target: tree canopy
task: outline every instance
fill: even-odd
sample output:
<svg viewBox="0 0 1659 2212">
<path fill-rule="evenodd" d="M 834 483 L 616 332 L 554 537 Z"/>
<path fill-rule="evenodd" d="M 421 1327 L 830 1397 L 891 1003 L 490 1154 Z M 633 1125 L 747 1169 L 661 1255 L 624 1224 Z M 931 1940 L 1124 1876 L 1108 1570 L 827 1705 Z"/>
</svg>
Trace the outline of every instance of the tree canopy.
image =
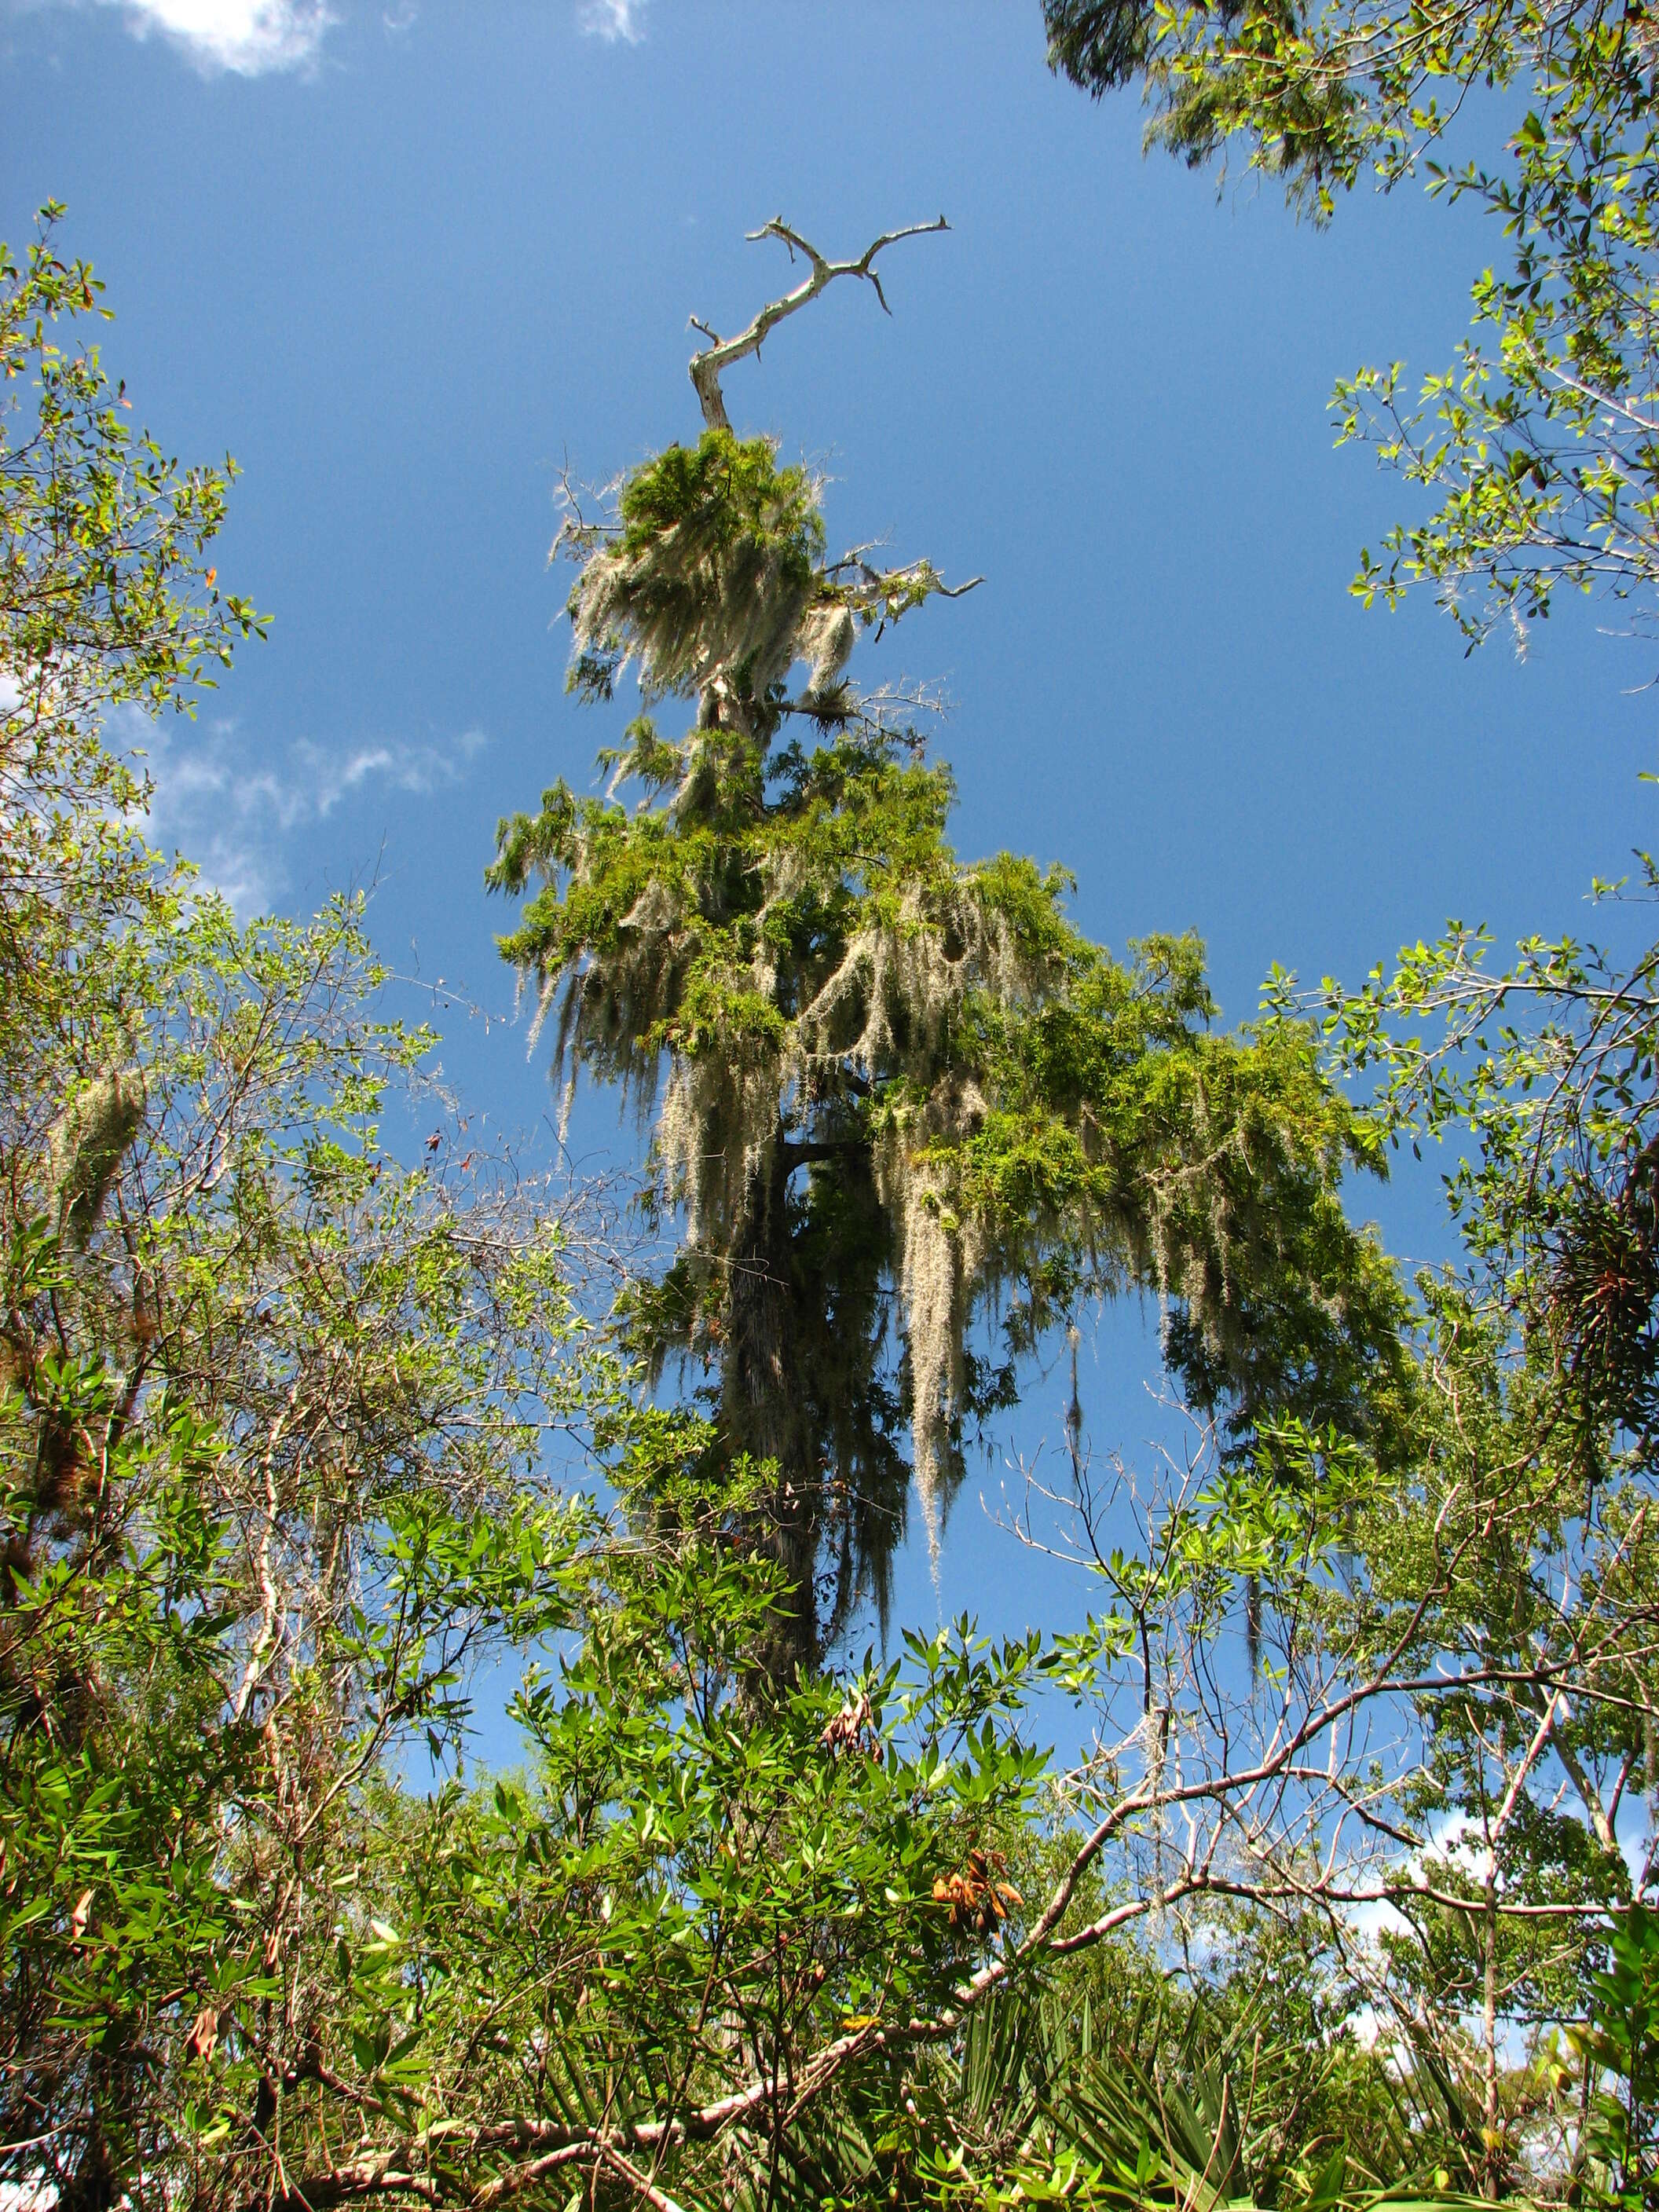
<svg viewBox="0 0 1659 2212">
<path fill-rule="evenodd" d="M 644 708 L 601 758 L 606 795 L 580 799 L 562 781 L 502 828 L 492 885 L 528 897 L 503 945 L 553 1024 L 554 1079 L 568 1087 L 581 1071 L 619 1085 L 652 1128 L 657 1204 L 684 1212 L 684 1249 L 666 1279 L 638 1295 L 635 1340 L 655 1366 L 680 1357 L 707 1370 L 716 1451 L 778 1473 L 764 1535 L 799 1595 L 781 1663 L 813 1663 L 862 1591 L 882 1605 L 913 1470 L 932 1540 L 960 1466 L 962 1419 L 1010 1400 L 1018 1355 L 1087 1298 L 1133 1289 L 1164 1301 L 1169 1350 L 1199 1403 L 1226 1407 L 1238 1434 L 1285 1414 L 1370 1431 L 1400 1310 L 1390 1272 L 1337 1197 L 1345 1170 L 1382 1164 L 1372 1134 L 1319 1071 L 1315 1033 L 1292 1018 L 1221 1036 L 1195 939 L 1152 936 L 1117 960 L 1067 921 L 1066 871 L 1006 853 L 964 864 L 945 839 L 953 787 L 904 701 L 856 686 L 854 647 L 946 592 L 930 562 L 882 571 L 861 550 L 829 560 L 818 485 L 765 440 L 736 437 L 720 419 L 629 472 L 604 517 L 572 514 L 560 544 L 576 561 L 570 689 L 605 705 L 632 663 Z M 672 699 L 691 705 L 690 726 L 665 735 L 661 715 Z M 976 1316 L 1000 1312 L 1000 1347 L 975 1336 Z M 811 1595 L 822 1554 L 830 1574 L 822 1620 Z M 706 354 L 692 368 L 709 413 Z"/>
</svg>

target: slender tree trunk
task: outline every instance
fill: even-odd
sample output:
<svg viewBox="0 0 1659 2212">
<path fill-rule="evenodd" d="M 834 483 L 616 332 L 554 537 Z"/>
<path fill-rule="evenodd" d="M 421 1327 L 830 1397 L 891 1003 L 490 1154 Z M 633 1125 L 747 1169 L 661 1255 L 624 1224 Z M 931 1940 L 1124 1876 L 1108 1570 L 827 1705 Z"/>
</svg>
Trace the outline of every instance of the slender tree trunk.
<svg viewBox="0 0 1659 2212">
<path fill-rule="evenodd" d="M 1498 2047 L 1498 1930 L 1496 1863 L 1489 1863 L 1485 1881 L 1483 2024 L 1484 2058 L 1483 2143 L 1482 2196 L 1496 2203 L 1501 2193 L 1504 2158 L 1500 2105 Z"/>
<path fill-rule="evenodd" d="M 726 1343 L 722 1392 L 723 1425 L 729 1451 L 776 1464 L 776 1481 L 755 1520 L 757 1547 L 782 1568 L 787 1586 L 771 1632 L 757 1655 L 757 1672 L 775 1687 L 785 1687 L 799 1668 L 812 1671 L 821 1658 L 814 1578 L 819 1533 L 817 1471 L 805 1463 L 810 1437 L 793 1371 L 793 1291 L 789 1238 L 787 1154 L 780 1139 L 751 1187 L 746 1232 L 732 1253 L 726 1307 Z"/>
</svg>

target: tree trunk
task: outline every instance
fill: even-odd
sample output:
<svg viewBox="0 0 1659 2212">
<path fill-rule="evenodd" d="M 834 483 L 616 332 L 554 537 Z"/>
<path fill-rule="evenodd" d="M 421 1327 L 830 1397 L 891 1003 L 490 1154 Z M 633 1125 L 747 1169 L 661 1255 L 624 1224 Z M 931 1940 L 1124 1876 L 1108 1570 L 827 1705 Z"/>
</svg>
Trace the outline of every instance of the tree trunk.
<svg viewBox="0 0 1659 2212">
<path fill-rule="evenodd" d="M 787 1187 L 789 1164 L 781 1132 L 751 1182 L 744 1232 L 732 1250 L 726 1302 L 726 1342 L 722 1382 L 722 1425 L 728 1452 L 775 1464 L 775 1480 L 753 1520 L 757 1548 L 781 1566 L 787 1583 L 771 1630 L 756 1656 L 757 1673 L 775 1688 L 785 1689 L 799 1670 L 813 1671 L 821 1659 L 815 1580 L 819 1532 L 817 1470 L 808 1463 L 812 1437 L 794 1382 L 793 1303 Z"/>
</svg>

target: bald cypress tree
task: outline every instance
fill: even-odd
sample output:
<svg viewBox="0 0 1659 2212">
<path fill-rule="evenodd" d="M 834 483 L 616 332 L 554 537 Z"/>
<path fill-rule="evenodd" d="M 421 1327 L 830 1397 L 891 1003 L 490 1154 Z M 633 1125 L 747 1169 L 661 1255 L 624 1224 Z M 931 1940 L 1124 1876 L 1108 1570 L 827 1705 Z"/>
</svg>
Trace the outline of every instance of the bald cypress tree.
<svg viewBox="0 0 1659 2212">
<path fill-rule="evenodd" d="M 1388 1267 L 1343 1216 L 1336 1186 L 1350 1164 L 1379 1164 L 1367 1133 L 1319 1074 L 1312 1037 L 1291 1022 L 1220 1037 L 1194 938 L 1148 937 L 1121 961 L 1078 933 L 1065 913 L 1067 873 L 1007 853 L 963 863 L 945 836 L 954 787 L 902 707 L 850 673 L 855 648 L 953 590 L 927 561 L 883 569 L 861 552 L 829 557 L 817 481 L 767 439 L 733 433 L 720 380 L 783 319 L 843 275 L 880 285 L 877 258 L 907 231 L 879 238 L 858 261 L 830 263 L 780 219 L 762 231 L 805 259 L 805 281 L 690 363 L 704 428 L 631 471 L 605 516 L 570 515 L 560 545 L 573 559 L 571 690 L 606 707 L 631 666 L 641 708 L 600 758 L 609 789 L 579 798 L 562 781 L 501 826 L 490 884 L 526 902 L 501 949 L 532 988 L 567 1098 L 580 1073 L 618 1087 L 650 1128 L 655 1202 L 683 1224 L 678 1258 L 635 1307 L 636 1340 L 658 1370 L 678 1358 L 702 1380 L 720 1467 L 763 1473 L 746 1525 L 783 1567 L 792 1601 L 763 1664 L 777 1675 L 817 1664 L 861 1596 L 882 1607 L 914 1490 L 933 1539 L 961 1468 L 963 1423 L 1012 1399 L 1018 1357 L 1086 1297 L 1139 1289 L 1164 1302 L 1167 1350 L 1198 1402 L 1223 1408 L 1241 1438 L 1267 1413 L 1366 1425 L 1399 1311 Z"/>
</svg>

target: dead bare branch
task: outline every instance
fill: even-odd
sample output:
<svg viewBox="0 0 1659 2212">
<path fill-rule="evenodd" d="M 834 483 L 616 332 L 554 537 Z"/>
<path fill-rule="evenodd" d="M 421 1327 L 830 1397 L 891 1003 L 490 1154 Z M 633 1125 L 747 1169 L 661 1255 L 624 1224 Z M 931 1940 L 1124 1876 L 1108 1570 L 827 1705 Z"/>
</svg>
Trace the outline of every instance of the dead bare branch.
<svg viewBox="0 0 1659 2212">
<path fill-rule="evenodd" d="M 858 258 L 832 263 L 779 216 L 748 236 L 751 241 L 774 237 L 784 243 L 793 262 L 798 252 L 809 263 L 810 273 L 796 289 L 763 307 L 744 330 L 732 338 L 721 340 L 709 325 L 693 315 L 689 323 L 711 343 L 689 363 L 689 374 L 698 395 L 705 422 L 709 428 L 730 429 L 720 381 L 723 370 L 751 354 L 758 357 L 762 343 L 777 324 L 817 296 L 837 277 L 854 276 L 870 282 L 884 312 L 891 314 L 875 265 L 877 256 L 888 246 L 906 238 L 945 231 L 951 228 L 942 214 L 935 222 L 914 224 L 878 236 Z"/>
</svg>

